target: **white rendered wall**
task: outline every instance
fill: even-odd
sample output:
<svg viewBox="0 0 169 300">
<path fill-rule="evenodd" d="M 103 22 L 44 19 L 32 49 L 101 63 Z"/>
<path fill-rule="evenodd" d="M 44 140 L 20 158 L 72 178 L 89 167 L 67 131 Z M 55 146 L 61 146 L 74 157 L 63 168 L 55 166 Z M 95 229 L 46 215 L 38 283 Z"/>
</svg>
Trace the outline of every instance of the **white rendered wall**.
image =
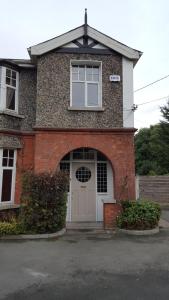
<svg viewBox="0 0 169 300">
<path fill-rule="evenodd" d="M 123 127 L 134 127 L 134 113 L 131 109 L 133 105 L 134 102 L 133 97 L 133 62 L 130 60 L 124 57 L 123 57 L 122 61 L 123 71 Z"/>
</svg>

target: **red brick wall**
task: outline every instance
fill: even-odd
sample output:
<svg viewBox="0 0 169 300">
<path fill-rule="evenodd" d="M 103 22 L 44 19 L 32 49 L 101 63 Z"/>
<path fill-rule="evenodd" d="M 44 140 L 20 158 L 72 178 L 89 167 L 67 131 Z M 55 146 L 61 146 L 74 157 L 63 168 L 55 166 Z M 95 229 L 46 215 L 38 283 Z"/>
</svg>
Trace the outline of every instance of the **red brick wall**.
<svg viewBox="0 0 169 300">
<path fill-rule="evenodd" d="M 24 171 L 34 169 L 34 136 L 30 135 L 26 135 L 22 137 L 23 148 L 18 150 L 17 151 L 16 173 L 16 178 L 15 197 L 15 202 L 17 205 L 20 201 L 21 191 L 22 179 L 22 175 Z"/>
<path fill-rule="evenodd" d="M 109 203 L 104 203 L 104 229 L 114 229 L 112 228 L 116 227 L 116 222 L 117 216 L 119 216 L 121 212 L 121 206 L 119 204 Z"/>
<path fill-rule="evenodd" d="M 115 198 L 116 200 L 125 199 L 135 199 L 135 176 L 134 157 L 134 153 L 133 132 L 122 131 L 114 131 L 110 132 L 104 131 L 105 132 L 89 131 L 79 131 L 81 130 L 73 132 L 69 131 L 37 131 L 35 138 L 35 171 L 38 172 L 46 171 L 48 170 L 53 171 L 57 168 L 60 161 L 64 155 L 73 150 L 82 147 L 88 147 L 93 148 L 100 151 L 108 158 L 112 165 L 114 176 L 114 184 Z"/>
<path fill-rule="evenodd" d="M 21 179 L 23 170 L 33 169 L 37 172 L 50 171 L 54 171 L 58 166 L 60 161 L 64 155 L 73 150 L 82 147 L 90 147 L 102 152 L 110 161 L 113 169 L 114 177 L 114 195 L 116 200 L 127 199 L 135 199 L 135 181 L 134 158 L 133 132 L 121 131 L 101 132 L 93 131 L 51 131 L 38 131 L 33 135 L 22 135 L 23 148 L 17 151 L 17 165 L 16 180 L 15 203 L 19 203 L 21 192 Z"/>
</svg>

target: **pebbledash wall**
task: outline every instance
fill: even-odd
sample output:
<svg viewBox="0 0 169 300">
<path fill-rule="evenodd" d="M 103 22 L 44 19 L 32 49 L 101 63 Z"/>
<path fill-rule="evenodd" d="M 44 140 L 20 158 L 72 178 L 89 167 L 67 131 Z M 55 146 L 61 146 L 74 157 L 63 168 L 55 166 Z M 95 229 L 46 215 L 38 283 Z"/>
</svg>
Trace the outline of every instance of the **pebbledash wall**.
<svg viewBox="0 0 169 300">
<path fill-rule="evenodd" d="M 122 56 L 114 52 L 113 54 L 109 55 L 73 54 L 58 53 L 52 52 L 54 53 L 49 53 L 39 58 L 37 65 L 37 98 L 36 121 L 36 127 L 69 128 L 106 128 L 123 127 L 123 98 L 122 81 L 114 83 L 109 81 L 109 76 L 112 71 L 112 65 L 114 69 L 113 71 L 122 78 Z M 72 60 L 79 61 L 85 60 L 102 62 L 102 95 L 103 111 L 85 111 L 69 110 L 70 104 L 70 64 Z"/>
</svg>

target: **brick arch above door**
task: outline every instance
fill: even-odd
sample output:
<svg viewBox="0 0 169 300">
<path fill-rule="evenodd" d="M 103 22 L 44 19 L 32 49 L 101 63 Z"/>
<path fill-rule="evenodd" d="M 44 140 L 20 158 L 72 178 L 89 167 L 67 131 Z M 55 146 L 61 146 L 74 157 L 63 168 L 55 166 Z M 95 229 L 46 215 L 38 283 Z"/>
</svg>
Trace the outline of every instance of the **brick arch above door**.
<svg viewBox="0 0 169 300">
<path fill-rule="evenodd" d="M 118 201 L 119 198 L 126 198 L 135 199 L 135 181 L 134 158 L 134 147 L 133 136 L 134 130 L 125 130 L 123 129 L 115 130 L 107 131 L 87 130 L 65 131 L 67 130 L 61 131 L 57 130 L 47 131 L 40 131 L 36 132 L 35 141 L 35 172 L 54 171 L 56 169 L 64 155 L 78 148 L 85 147 L 92 148 L 99 151 L 104 154 L 111 163 L 114 175 L 114 179 L 115 197 Z M 128 187 L 127 194 L 121 192 L 122 188 L 123 180 L 127 175 L 128 181 Z"/>
</svg>

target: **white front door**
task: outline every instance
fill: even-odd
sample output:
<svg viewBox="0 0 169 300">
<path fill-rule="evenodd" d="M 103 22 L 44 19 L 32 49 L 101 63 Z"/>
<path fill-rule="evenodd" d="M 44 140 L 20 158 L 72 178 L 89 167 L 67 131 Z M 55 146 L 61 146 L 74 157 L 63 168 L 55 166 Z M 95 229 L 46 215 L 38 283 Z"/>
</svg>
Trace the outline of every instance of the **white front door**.
<svg viewBox="0 0 169 300">
<path fill-rule="evenodd" d="M 71 220 L 75 222 L 78 221 L 96 221 L 96 187 L 95 164 L 93 163 L 87 163 L 73 162 L 72 165 L 72 169 L 71 192 Z"/>
</svg>

